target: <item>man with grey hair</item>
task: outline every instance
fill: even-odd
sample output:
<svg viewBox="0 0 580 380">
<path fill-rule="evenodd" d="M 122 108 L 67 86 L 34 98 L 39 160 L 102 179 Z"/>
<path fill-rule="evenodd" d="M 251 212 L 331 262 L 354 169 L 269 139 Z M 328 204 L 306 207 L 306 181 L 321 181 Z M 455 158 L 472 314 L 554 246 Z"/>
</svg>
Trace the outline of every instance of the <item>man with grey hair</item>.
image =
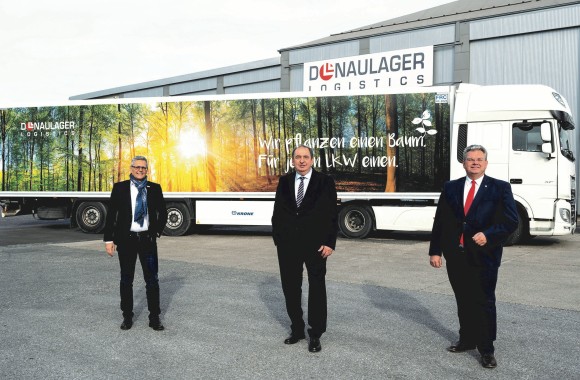
<svg viewBox="0 0 580 380">
<path fill-rule="evenodd" d="M 137 256 L 140 261 L 146 286 L 146 292 L 149 314 L 149 327 L 158 331 L 165 329 L 160 320 L 160 301 L 158 275 L 158 261 L 156 239 L 161 236 L 167 220 L 167 213 L 162 191 L 160 184 L 147 181 L 148 163 L 146 158 L 138 155 L 132 159 L 130 170 L 130 179 L 114 184 L 109 201 L 104 234 L 105 247 L 107 254 L 112 257 L 117 249 L 121 272 L 120 288 L 121 306 L 123 321 L 120 327 L 124 330 L 129 330 L 133 324 L 133 281 Z"/>
<path fill-rule="evenodd" d="M 493 343 L 496 339 L 497 321 L 495 291 L 504 242 L 518 226 L 518 215 L 513 195 L 509 183 L 484 175 L 488 164 L 486 149 L 480 145 L 470 145 L 465 148 L 463 156 L 463 166 L 466 172 L 466 177 L 446 182 L 440 196 L 434 221 L 429 251 L 431 267 L 442 268 L 442 255 L 445 257 L 448 277 L 456 298 L 459 322 L 459 340 L 446 349 L 454 354 L 477 348 L 481 356 L 481 363 L 484 368 L 494 368 L 498 365 L 494 355 L 495 348 Z"/>
</svg>

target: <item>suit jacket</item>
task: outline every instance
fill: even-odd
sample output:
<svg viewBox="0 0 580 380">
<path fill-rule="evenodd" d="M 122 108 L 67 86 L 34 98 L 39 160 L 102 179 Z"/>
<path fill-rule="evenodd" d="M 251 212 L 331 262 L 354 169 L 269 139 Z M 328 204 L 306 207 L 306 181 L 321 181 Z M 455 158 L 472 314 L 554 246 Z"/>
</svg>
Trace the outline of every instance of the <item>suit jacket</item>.
<svg viewBox="0 0 580 380">
<path fill-rule="evenodd" d="M 104 232 L 104 241 L 114 241 L 115 244 L 121 245 L 127 241 L 133 219 L 130 189 L 130 180 L 115 183 L 111 193 Z M 152 236 L 160 237 L 167 222 L 167 212 L 160 184 L 148 181 L 146 186 L 149 223 L 149 230 Z"/>
<path fill-rule="evenodd" d="M 482 266 L 500 266 L 503 248 L 503 244 L 509 235 L 518 227 L 518 215 L 510 184 L 508 183 L 485 175 L 467 214 L 465 216 L 463 203 L 465 183 L 465 177 L 445 183 L 444 188 L 439 200 L 433 226 L 429 254 L 434 255 L 444 255 L 446 259 L 453 259 L 453 254 L 457 253 L 461 234 L 464 233 L 464 248 L 469 262 L 473 265 Z M 483 246 L 478 246 L 471 238 L 478 232 L 483 232 L 487 239 L 487 243 Z"/>
<path fill-rule="evenodd" d="M 297 207 L 296 202 L 295 185 L 296 173 L 292 172 L 280 178 L 276 193 L 272 220 L 273 238 L 276 245 L 285 244 L 298 246 L 308 249 L 317 249 L 322 245 L 335 248 L 338 229 L 337 219 L 337 195 L 334 181 L 331 177 L 316 171 L 312 168 L 312 174 L 301 205 Z"/>
</svg>

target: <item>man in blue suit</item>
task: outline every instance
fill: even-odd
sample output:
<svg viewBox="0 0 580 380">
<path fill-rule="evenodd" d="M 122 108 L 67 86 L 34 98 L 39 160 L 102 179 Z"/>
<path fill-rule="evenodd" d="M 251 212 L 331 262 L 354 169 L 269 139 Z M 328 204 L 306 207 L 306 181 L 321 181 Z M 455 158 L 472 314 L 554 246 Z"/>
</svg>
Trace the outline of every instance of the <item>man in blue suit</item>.
<svg viewBox="0 0 580 380">
<path fill-rule="evenodd" d="M 484 175 L 488 164 L 486 149 L 480 145 L 471 145 L 465 148 L 463 156 L 463 165 L 467 176 L 446 183 L 439 200 L 434 221 L 429 251 L 431 267 L 439 268 L 443 265 L 441 255 L 445 256 L 448 277 L 456 298 L 459 322 L 459 341 L 447 348 L 451 352 L 458 353 L 477 348 L 481 356 L 481 365 L 486 368 L 494 368 L 498 365 L 494 355 L 494 342 L 496 338 L 497 324 L 495 289 L 502 256 L 503 244 L 509 235 L 518 227 L 518 215 L 510 185 L 506 182 Z"/>
</svg>

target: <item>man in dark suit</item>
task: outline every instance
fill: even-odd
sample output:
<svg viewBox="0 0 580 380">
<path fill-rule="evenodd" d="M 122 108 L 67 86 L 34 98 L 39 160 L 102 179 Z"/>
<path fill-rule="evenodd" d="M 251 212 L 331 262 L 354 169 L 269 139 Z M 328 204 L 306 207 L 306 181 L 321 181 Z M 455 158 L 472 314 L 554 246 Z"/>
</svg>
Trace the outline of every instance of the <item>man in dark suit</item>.
<svg viewBox="0 0 580 380">
<path fill-rule="evenodd" d="M 327 304 L 325 280 L 327 258 L 334 252 L 337 235 L 337 195 L 334 180 L 330 177 L 312 169 L 313 162 L 313 150 L 305 146 L 298 146 L 292 153 L 292 161 L 296 171 L 280 177 L 276 193 L 272 219 L 273 237 L 277 250 L 283 291 L 286 302 L 286 308 L 291 321 L 291 334 L 283 343 L 294 344 L 305 338 L 303 315 L 301 301 L 303 265 L 306 265 L 309 285 L 308 314 L 308 333 L 310 337 L 309 352 L 317 352 L 321 350 L 320 337 L 326 330 L 327 318 Z"/>
<path fill-rule="evenodd" d="M 481 356 L 481 365 L 486 368 L 494 368 L 498 365 L 494 355 L 494 342 L 496 338 L 497 323 L 495 291 L 499 267 L 501 263 L 503 244 L 509 235 L 518 227 L 518 213 L 509 183 L 484 175 L 488 164 L 486 149 L 480 145 L 471 145 L 465 148 L 463 156 L 463 165 L 467 177 L 447 182 L 440 197 L 434 221 L 429 251 L 431 267 L 438 268 L 442 266 L 441 254 L 445 257 L 448 276 L 457 301 L 459 324 L 459 341 L 447 348 L 451 352 L 457 353 L 477 348 Z"/>
<path fill-rule="evenodd" d="M 147 159 L 142 156 L 137 156 L 131 161 L 130 180 L 115 183 L 111 193 L 104 232 L 104 238 L 107 254 L 112 257 L 116 248 L 120 264 L 121 274 L 120 286 L 121 306 L 123 317 L 121 329 L 126 330 L 131 329 L 133 322 L 133 281 L 137 256 L 140 261 L 146 286 L 146 292 L 149 314 L 149 326 L 153 329 L 159 331 L 165 329 L 160 320 L 160 301 L 158 275 L 158 261 L 156 239 L 161 236 L 167 220 L 167 213 L 162 191 L 159 184 L 148 181 L 147 176 L 148 166 Z"/>
</svg>

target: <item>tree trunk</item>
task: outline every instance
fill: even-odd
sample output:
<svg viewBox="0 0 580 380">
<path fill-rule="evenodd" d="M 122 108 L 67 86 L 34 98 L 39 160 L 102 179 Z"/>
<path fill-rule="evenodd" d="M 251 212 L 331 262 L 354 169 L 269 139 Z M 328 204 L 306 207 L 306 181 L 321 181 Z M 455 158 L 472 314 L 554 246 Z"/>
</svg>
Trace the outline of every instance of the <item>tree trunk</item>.
<svg viewBox="0 0 580 380">
<path fill-rule="evenodd" d="M 385 95 L 386 117 L 386 127 L 387 135 L 392 135 L 393 133 L 396 140 L 397 136 L 397 126 L 396 95 Z M 388 143 L 386 150 L 389 163 L 386 175 L 387 175 L 385 192 L 396 192 L 397 187 L 396 184 L 396 167 L 395 162 L 397 154 L 397 146 L 390 147 Z"/>
<path fill-rule="evenodd" d="M 317 133 L 319 141 L 324 137 L 323 133 L 322 118 L 322 111 L 321 98 L 316 96 L 316 117 Z M 321 168 L 322 172 L 328 172 L 327 163 L 325 157 L 325 149 L 321 147 L 319 150 L 319 156 L 321 164 Z"/>
<path fill-rule="evenodd" d="M 205 132 L 207 151 L 207 166 L 209 181 L 209 192 L 216 192 L 216 177 L 214 160 L 213 151 L 213 128 L 211 116 L 211 103 L 208 101 L 204 101 L 205 128 Z"/>
<path fill-rule="evenodd" d="M 121 116 L 120 118 L 119 116 L 118 127 L 118 150 L 117 171 L 117 178 L 116 182 L 120 182 L 122 177 L 121 178 L 122 158 L 122 125 Z M 119 104 L 117 108 L 119 115 L 120 117 L 121 112 L 121 105 Z"/>
</svg>

